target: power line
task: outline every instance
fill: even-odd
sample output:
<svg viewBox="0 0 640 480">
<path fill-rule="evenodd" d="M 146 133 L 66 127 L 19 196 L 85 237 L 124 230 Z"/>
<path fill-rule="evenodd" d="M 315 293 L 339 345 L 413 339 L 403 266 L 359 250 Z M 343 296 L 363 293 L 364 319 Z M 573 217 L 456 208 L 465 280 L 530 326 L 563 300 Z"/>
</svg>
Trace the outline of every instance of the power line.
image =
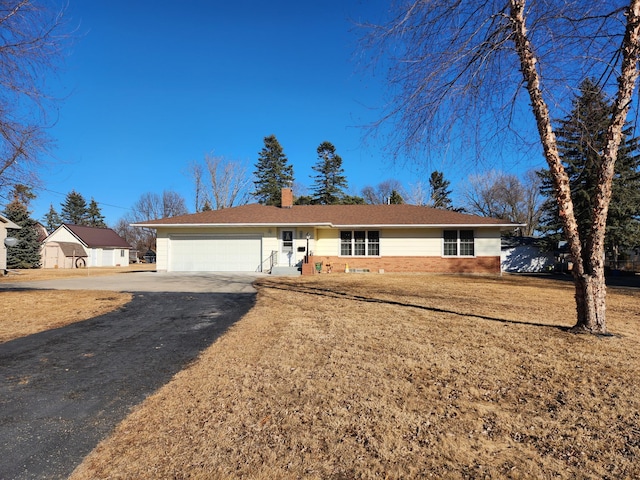
<svg viewBox="0 0 640 480">
<path fill-rule="evenodd" d="M 94 199 L 98 205 L 102 206 L 106 206 L 123 210 L 131 210 L 131 208 L 129 207 L 124 207 L 116 205 L 114 205 L 103 202 L 98 201 Z M 52 193 L 66 197 L 67 194 L 55 191 L 46 188 L 36 187 L 38 188 L 33 188 L 33 190 L 38 191 L 42 191 L 50 193 Z"/>
</svg>

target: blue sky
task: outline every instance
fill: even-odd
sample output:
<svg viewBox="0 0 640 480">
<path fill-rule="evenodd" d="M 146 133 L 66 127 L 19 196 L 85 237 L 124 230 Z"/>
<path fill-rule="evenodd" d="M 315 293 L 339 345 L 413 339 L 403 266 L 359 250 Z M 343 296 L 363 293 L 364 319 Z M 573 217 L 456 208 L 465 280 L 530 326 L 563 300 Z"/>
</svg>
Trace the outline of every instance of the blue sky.
<svg viewBox="0 0 640 480">
<path fill-rule="evenodd" d="M 433 162 L 421 168 L 412 162 L 395 164 L 375 142 L 364 142 L 362 126 L 376 120 L 384 103 L 384 76 L 377 77 L 358 66 L 358 39 L 361 33 L 353 20 L 378 20 L 384 16 L 388 3 L 382 0 L 334 0 L 315 2 L 236 0 L 232 2 L 197 0 L 172 1 L 164 0 L 69 0 L 67 18 L 77 29 L 76 38 L 63 67 L 55 78 L 55 94 L 65 98 L 51 133 L 57 145 L 41 174 L 45 185 L 32 205 L 33 217 L 40 220 L 52 204 L 59 211 L 66 194 L 74 188 L 88 201 L 93 197 L 99 203 L 109 225 L 114 225 L 143 193 L 175 190 L 186 198 L 188 208 L 193 211 L 194 188 L 186 170 L 189 163 L 211 152 L 233 160 L 244 161 L 252 172 L 265 136 L 275 134 L 282 145 L 299 183 L 310 185 L 311 166 L 317 161 L 316 147 L 325 140 L 332 142 L 342 158 L 351 194 L 358 194 L 362 188 L 393 177 L 406 184 L 426 179 L 434 168 L 443 171 L 453 186 L 471 171 Z"/>
</svg>

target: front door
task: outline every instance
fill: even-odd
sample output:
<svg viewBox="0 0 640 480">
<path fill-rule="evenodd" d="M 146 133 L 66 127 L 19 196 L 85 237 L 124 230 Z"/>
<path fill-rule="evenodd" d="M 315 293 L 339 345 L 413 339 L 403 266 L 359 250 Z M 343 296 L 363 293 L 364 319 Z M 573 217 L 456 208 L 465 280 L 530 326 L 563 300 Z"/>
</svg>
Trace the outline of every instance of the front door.
<svg viewBox="0 0 640 480">
<path fill-rule="evenodd" d="M 282 230 L 281 233 L 281 246 L 280 259 L 279 263 L 282 265 L 291 266 L 294 262 L 293 234 L 294 232 L 290 230 Z"/>
</svg>

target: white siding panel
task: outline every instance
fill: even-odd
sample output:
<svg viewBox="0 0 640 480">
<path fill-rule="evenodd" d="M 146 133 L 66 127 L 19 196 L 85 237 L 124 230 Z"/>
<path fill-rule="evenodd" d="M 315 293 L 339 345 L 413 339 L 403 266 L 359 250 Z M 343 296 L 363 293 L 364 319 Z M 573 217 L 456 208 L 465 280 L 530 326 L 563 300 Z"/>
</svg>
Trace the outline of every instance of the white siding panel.
<svg viewBox="0 0 640 480">
<path fill-rule="evenodd" d="M 59 228 L 51 235 L 46 238 L 45 242 L 55 241 L 58 242 L 70 242 L 77 243 L 80 241 L 65 228 Z"/>
<path fill-rule="evenodd" d="M 116 253 L 115 264 L 118 265 L 123 266 L 127 266 L 129 265 L 130 251 L 129 249 L 124 249 L 124 256 L 123 254 L 122 256 L 122 251 L 123 249 L 116 249 Z"/>
<path fill-rule="evenodd" d="M 314 255 L 321 256 L 334 256 L 339 254 L 340 250 L 339 230 L 327 229 L 317 229 L 316 232 L 317 239 L 314 243 L 314 246 L 309 248 L 314 251 Z"/>
<path fill-rule="evenodd" d="M 168 243 L 169 241 L 167 233 L 165 232 L 158 231 L 157 235 L 156 244 L 156 270 L 166 272 L 168 269 Z"/>
<path fill-rule="evenodd" d="M 501 256 L 501 236 L 499 228 L 483 228 L 481 229 L 475 229 L 475 252 L 476 256 Z"/>
<path fill-rule="evenodd" d="M 429 229 L 390 229 L 388 230 L 382 230 L 380 234 L 380 246 L 381 256 L 441 256 L 441 231 Z"/>
</svg>

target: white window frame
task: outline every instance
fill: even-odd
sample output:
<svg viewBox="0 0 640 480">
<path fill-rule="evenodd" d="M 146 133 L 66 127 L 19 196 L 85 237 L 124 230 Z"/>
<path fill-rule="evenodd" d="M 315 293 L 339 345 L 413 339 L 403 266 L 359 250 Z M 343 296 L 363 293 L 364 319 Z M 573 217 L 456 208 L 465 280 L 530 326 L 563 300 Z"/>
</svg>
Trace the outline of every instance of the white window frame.
<svg viewBox="0 0 640 480">
<path fill-rule="evenodd" d="M 448 258 L 459 257 L 474 258 L 476 250 L 475 242 L 476 236 L 474 229 L 444 229 L 442 237 L 442 256 Z M 456 238 L 454 244 L 451 242 L 447 243 L 446 236 L 447 232 L 455 233 Z M 461 254 L 463 246 L 466 246 L 470 244 L 473 250 L 473 254 Z M 455 245 L 456 254 L 447 253 L 447 245 Z M 468 238 L 463 238 L 462 232 L 471 232 L 471 242 L 467 242 Z"/>
<path fill-rule="evenodd" d="M 339 257 L 380 257 L 380 230 L 368 230 L 356 229 L 354 230 L 340 230 L 339 238 L 340 242 L 339 247 Z M 364 246 L 364 254 L 356 255 L 356 245 L 360 247 Z M 360 242 L 356 242 L 356 232 L 360 238 L 362 233 L 364 233 L 364 245 Z M 346 233 L 350 235 L 350 243 L 346 243 L 343 239 L 343 233 Z M 370 241 L 370 233 L 374 233 L 378 234 L 375 242 Z M 349 245 L 349 254 L 343 254 L 343 246 Z M 375 244 L 376 254 L 371 254 L 370 251 Z"/>
</svg>

